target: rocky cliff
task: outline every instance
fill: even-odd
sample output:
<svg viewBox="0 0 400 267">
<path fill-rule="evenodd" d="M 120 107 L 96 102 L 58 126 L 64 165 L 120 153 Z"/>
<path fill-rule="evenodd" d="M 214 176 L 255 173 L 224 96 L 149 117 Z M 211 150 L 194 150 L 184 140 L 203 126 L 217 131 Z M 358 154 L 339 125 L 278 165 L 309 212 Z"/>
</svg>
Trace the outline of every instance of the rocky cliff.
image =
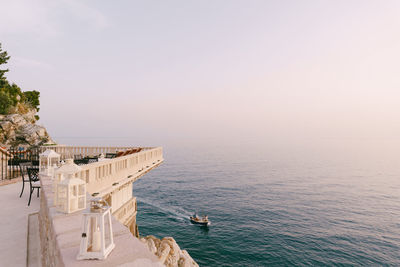
<svg viewBox="0 0 400 267">
<path fill-rule="evenodd" d="M 0 115 L 0 144 L 7 145 L 27 145 L 34 146 L 44 144 L 54 144 L 54 142 L 49 135 L 47 131 L 43 126 L 37 125 L 35 117 L 37 111 L 33 109 L 24 114 L 20 114 Z"/>
<path fill-rule="evenodd" d="M 159 259 L 161 263 L 168 267 L 198 267 L 199 265 L 194 261 L 186 250 L 181 250 L 179 246 L 176 242 L 172 237 L 165 237 L 161 240 L 151 235 L 139 239 L 146 244 L 151 252 L 155 254 Z"/>
</svg>

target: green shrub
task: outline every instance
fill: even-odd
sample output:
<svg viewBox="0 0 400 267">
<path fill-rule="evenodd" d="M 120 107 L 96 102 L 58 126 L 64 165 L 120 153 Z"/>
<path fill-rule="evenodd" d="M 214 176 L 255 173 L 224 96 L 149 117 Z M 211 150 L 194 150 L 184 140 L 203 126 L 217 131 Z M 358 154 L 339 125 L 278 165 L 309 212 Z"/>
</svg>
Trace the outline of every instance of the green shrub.
<svg viewBox="0 0 400 267">
<path fill-rule="evenodd" d="M 10 109 L 13 105 L 12 106 L 12 101 L 7 93 L 1 90 L 0 91 L 0 114 L 8 114 L 8 113 Z"/>
<path fill-rule="evenodd" d="M 10 84 L 4 75 L 9 69 L 0 69 L 0 114 L 8 114 L 11 112 L 19 112 L 23 113 L 27 112 L 28 108 L 35 108 L 38 112 L 40 103 L 39 99 L 40 95 L 40 92 L 34 90 L 32 91 L 27 91 L 23 92 L 16 84 Z M 6 51 L 2 51 L 0 42 L 0 65 L 7 64 L 7 62 L 10 58 Z M 39 116 L 36 117 L 39 118 Z"/>
<path fill-rule="evenodd" d="M 32 91 L 27 91 L 23 92 L 23 94 L 25 97 L 25 102 L 29 104 L 38 111 L 39 111 L 39 107 L 40 103 L 39 99 L 40 95 L 40 92 L 34 90 Z"/>
</svg>

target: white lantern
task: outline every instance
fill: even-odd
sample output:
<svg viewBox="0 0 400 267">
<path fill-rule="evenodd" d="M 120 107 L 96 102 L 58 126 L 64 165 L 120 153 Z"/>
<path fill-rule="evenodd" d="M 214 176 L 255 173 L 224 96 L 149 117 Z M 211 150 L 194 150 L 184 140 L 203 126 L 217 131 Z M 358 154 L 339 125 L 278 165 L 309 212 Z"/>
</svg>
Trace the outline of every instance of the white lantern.
<svg viewBox="0 0 400 267">
<path fill-rule="evenodd" d="M 54 205 L 56 206 L 57 210 L 63 212 L 70 213 L 87 208 L 86 207 L 86 182 L 78 178 L 75 178 L 76 173 L 78 173 L 81 169 L 78 165 L 74 164 L 72 159 L 68 159 L 66 164 L 60 167 L 56 172 L 54 183 L 55 193 Z"/>
<path fill-rule="evenodd" d="M 47 149 L 47 150 L 39 155 L 39 160 L 40 172 L 45 175 L 50 176 L 54 175 L 53 174 L 53 167 L 51 167 L 55 164 L 58 165 L 60 161 L 60 155 L 54 151 L 49 149 Z"/>
<path fill-rule="evenodd" d="M 67 159 L 67 164 L 63 161 L 61 161 L 61 165 L 54 173 L 53 189 L 54 195 L 54 205 L 57 206 L 57 192 L 58 184 L 66 178 L 66 177 L 73 178 L 75 177 L 75 173 L 79 172 L 81 169 L 78 165 L 74 164 L 73 160 L 71 159 Z"/>
<path fill-rule="evenodd" d="M 82 233 L 80 247 L 80 251 L 77 257 L 78 260 L 89 259 L 106 259 L 110 252 L 114 249 L 115 245 L 113 239 L 113 235 L 111 219 L 111 209 L 103 199 L 98 198 L 91 201 L 91 206 L 87 211 L 83 212 Z"/>
<path fill-rule="evenodd" d="M 64 181 L 64 174 L 61 172 L 59 172 L 60 168 L 65 164 L 62 162 L 61 163 L 61 167 L 57 169 L 56 168 L 54 172 L 53 183 L 54 200 L 54 204 L 56 207 L 57 203 L 57 191 L 58 185 L 63 179 Z"/>
</svg>

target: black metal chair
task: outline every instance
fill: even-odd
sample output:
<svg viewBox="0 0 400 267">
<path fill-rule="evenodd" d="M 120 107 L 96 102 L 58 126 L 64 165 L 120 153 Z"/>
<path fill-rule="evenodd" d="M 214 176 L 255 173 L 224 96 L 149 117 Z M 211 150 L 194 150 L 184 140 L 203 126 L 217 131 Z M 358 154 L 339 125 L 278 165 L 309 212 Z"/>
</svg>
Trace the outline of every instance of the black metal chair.
<svg viewBox="0 0 400 267">
<path fill-rule="evenodd" d="M 83 158 L 84 157 L 80 154 L 76 154 L 75 156 L 74 154 L 74 160 L 82 160 Z"/>
<path fill-rule="evenodd" d="M 37 189 L 37 197 L 39 197 L 40 182 L 39 177 L 39 168 L 27 168 L 27 172 L 29 177 L 30 187 L 30 195 L 29 199 L 28 206 L 30 206 L 31 198 L 34 189 Z"/>
<path fill-rule="evenodd" d="M 82 165 L 86 164 L 86 160 L 82 159 L 74 159 L 74 163 L 78 165 Z"/>
<path fill-rule="evenodd" d="M 27 182 L 29 182 L 29 178 L 28 176 L 27 169 L 28 167 L 32 167 L 32 162 L 25 162 L 23 163 L 19 163 L 19 166 L 22 179 L 22 189 L 19 197 L 21 198 L 22 195 L 24 190 L 24 184 Z"/>
</svg>

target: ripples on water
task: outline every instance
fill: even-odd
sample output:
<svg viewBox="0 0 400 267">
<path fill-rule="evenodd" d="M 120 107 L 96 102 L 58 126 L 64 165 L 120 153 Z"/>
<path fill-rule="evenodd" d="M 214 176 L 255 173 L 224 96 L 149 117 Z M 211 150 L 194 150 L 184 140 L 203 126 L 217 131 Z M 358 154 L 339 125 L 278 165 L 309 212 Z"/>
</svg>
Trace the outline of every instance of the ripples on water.
<svg viewBox="0 0 400 267">
<path fill-rule="evenodd" d="M 154 235 L 158 237 L 173 236 L 182 249 L 186 249 L 201 266 L 225 266 L 340 265 L 385 265 L 400 266 L 400 158 L 398 154 L 400 147 L 389 145 L 383 149 L 352 149 L 340 143 L 314 154 L 308 149 L 290 150 L 283 154 L 280 148 L 232 145 L 221 147 L 207 145 L 202 147 L 192 146 L 164 146 L 165 163 L 134 183 L 133 191 L 138 201 L 137 221 L 141 235 Z M 191 224 L 187 218 L 195 211 L 207 213 L 212 223 L 208 229 Z"/>
<path fill-rule="evenodd" d="M 166 148 L 164 164 L 134 184 L 134 193 L 138 198 L 138 222 L 141 235 L 154 234 L 159 237 L 173 236 L 181 247 L 188 250 L 192 257 L 202 266 L 251 266 L 286 265 L 399 265 L 400 237 L 399 224 L 400 212 L 400 179 L 398 170 L 389 170 L 381 165 L 363 167 L 347 160 L 307 160 L 300 158 L 288 158 L 276 159 L 272 156 L 261 153 L 256 157 L 242 152 L 226 154 L 208 150 L 193 150 L 177 151 Z M 193 211 L 206 212 L 209 216 L 213 224 L 207 229 L 190 224 L 188 217 Z"/>
</svg>

